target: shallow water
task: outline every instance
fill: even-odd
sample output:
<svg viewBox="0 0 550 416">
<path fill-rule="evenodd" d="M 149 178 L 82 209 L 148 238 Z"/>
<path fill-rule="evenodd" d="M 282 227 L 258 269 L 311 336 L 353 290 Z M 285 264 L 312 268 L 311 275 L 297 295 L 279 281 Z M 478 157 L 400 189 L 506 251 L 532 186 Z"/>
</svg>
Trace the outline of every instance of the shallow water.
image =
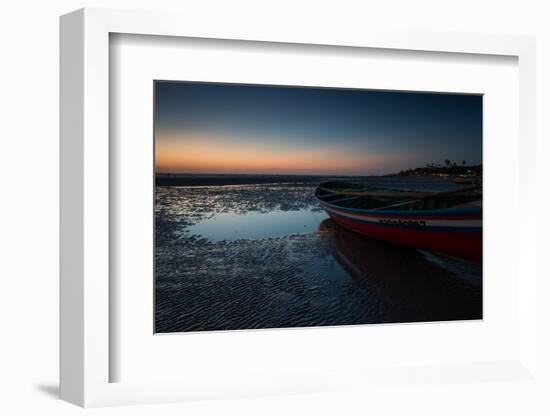
<svg viewBox="0 0 550 416">
<path fill-rule="evenodd" d="M 157 187 L 155 208 L 156 228 L 155 268 L 156 332 L 173 332 L 334 325 L 474 319 L 482 318 L 482 301 L 481 266 L 382 242 L 357 235 L 334 224 L 319 207 L 313 193 L 316 185 L 312 183 L 196 187 Z M 455 185 L 432 181 L 409 181 L 392 178 L 392 186 L 411 187 L 435 190 Z"/>
<path fill-rule="evenodd" d="M 323 212 L 316 212 L 310 209 L 302 209 L 291 211 L 273 211 L 265 213 L 261 212 L 231 213 L 223 213 L 204 219 L 189 227 L 185 231 L 192 235 L 198 235 L 214 241 L 246 239 L 260 239 L 272 237 L 278 237 L 298 233 L 309 233 L 317 231 L 320 222 L 329 216 Z"/>
</svg>

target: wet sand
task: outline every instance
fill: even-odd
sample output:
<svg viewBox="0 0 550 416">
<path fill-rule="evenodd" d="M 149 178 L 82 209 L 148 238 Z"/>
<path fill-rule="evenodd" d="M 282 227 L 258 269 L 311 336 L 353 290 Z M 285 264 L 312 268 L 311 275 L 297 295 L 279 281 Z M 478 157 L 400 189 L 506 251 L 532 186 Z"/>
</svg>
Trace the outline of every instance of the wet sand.
<svg viewBox="0 0 550 416">
<path fill-rule="evenodd" d="M 453 260 L 359 236 L 334 224 L 319 207 L 313 193 L 317 182 L 296 182 L 292 183 L 214 186 L 157 187 L 155 213 L 156 230 L 155 267 L 156 332 L 171 332 L 316 326 L 475 319 L 482 318 L 481 265 Z M 261 236 L 220 233 L 223 238 L 216 238 L 216 223 L 207 223 L 226 214 L 230 221 L 233 214 L 265 224 Z M 281 236 L 281 227 L 272 224 L 269 213 L 280 215 L 299 215 L 294 232 L 285 231 Z M 195 231 L 203 229 L 200 224 L 210 224 L 208 238 Z"/>
</svg>

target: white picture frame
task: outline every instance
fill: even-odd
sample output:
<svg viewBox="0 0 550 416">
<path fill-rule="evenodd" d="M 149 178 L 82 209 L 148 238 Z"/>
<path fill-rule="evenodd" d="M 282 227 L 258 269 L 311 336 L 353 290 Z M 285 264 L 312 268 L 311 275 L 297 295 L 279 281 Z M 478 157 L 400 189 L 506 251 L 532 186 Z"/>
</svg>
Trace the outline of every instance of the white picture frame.
<svg viewBox="0 0 550 416">
<path fill-rule="evenodd" d="M 534 185 L 531 180 L 535 167 L 535 40 L 529 37 L 479 34 L 381 31 L 373 29 L 344 32 L 332 32 L 314 25 L 306 33 L 298 27 L 285 27 L 258 21 L 236 27 L 222 18 L 206 26 L 202 20 L 183 15 L 99 9 L 83 9 L 61 17 L 61 340 L 61 398 L 84 407 L 188 400 L 196 398 L 252 396 L 258 394 L 319 392 L 341 388 L 348 373 L 336 370 L 322 380 L 310 375 L 283 374 L 263 380 L 248 380 L 237 383 L 231 374 L 221 374 L 217 380 L 191 378 L 182 382 L 110 383 L 110 363 L 115 359 L 109 347 L 111 301 L 109 243 L 110 212 L 109 197 L 111 160 L 109 154 L 109 35 L 113 33 L 319 45 L 331 45 L 337 47 L 375 48 L 467 54 L 501 55 L 517 57 L 519 63 L 520 209 L 519 237 L 517 242 L 518 268 L 522 274 L 521 286 L 518 291 L 519 354 L 507 361 L 474 363 L 459 366 L 449 363 L 421 368 L 415 376 L 429 379 L 441 373 L 450 380 L 478 381 L 470 374 L 489 369 L 517 380 L 536 377 L 536 294 L 535 243 L 536 217 L 527 213 L 527 208 L 535 203 Z M 354 383 L 393 383 L 392 379 L 409 378 L 410 371 L 391 368 L 383 368 L 354 375 Z"/>
</svg>

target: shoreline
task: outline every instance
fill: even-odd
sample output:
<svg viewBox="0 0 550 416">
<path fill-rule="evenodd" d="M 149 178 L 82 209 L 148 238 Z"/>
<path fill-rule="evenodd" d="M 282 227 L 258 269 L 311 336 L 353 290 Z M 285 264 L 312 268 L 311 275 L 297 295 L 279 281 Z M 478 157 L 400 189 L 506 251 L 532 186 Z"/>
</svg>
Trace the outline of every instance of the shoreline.
<svg viewBox="0 0 550 416">
<path fill-rule="evenodd" d="M 357 181 L 377 179 L 381 178 L 390 180 L 401 177 L 394 175 L 345 176 L 343 175 L 328 175 L 324 176 L 312 175 L 278 175 L 260 174 L 256 175 L 252 174 L 155 174 L 155 186 L 221 186 L 240 185 L 281 184 L 318 183 L 326 181 L 340 180 L 349 181 Z M 422 176 L 414 177 L 407 178 L 414 181 L 449 182 L 449 180 L 444 178 Z"/>
<path fill-rule="evenodd" d="M 355 180 L 359 179 L 372 178 L 372 176 L 327 176 L 305 175 L 271 175 L 233 174 L 156 174 L 155 181 L 156 186 L 211 186 L 240 185 L 293 183 L 317 183 L 336 179 Z"/>
</svg>

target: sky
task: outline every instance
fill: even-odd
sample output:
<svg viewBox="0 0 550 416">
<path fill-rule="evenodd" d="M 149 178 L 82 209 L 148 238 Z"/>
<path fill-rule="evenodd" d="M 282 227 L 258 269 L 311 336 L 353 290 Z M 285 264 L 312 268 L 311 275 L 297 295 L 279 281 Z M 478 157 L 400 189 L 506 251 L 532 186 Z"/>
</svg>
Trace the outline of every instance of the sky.
<svg viewBox="0 0 550 416">
<path fill-rule="evenodd" d="M 350 89 L 314 88 L 231 84 L 155 81 L 155 163 L 157 173 L 209 173 L 375 175 L 393 173 L 434 163 L 442 163 L 448 159 L 460 164 L 464 160 L 470 165 L 482 163 L 482 97 L 477 95 L 419 93 Z"/>
</svg>

